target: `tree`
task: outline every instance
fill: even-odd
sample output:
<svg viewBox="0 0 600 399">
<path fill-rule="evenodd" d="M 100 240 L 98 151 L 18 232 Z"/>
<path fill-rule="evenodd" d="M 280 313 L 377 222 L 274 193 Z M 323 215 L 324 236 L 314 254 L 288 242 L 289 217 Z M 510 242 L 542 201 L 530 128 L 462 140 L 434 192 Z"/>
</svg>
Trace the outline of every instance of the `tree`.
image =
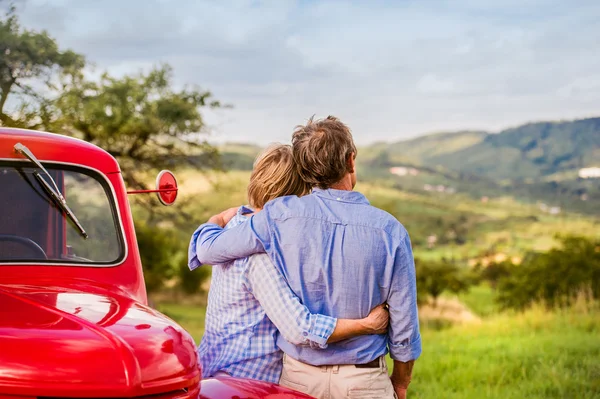
<svg viewBox="0 0 600 399">
<path fill-rule="evenodd" d="M 416 276 L 419 302 L 423 302 L 423 298 L 428 296 L 432 298 L 434 308 L 437 304 L 437 299 L 443 292 L 447 291 L 457 293 L 468 290 L 470 283 L 470 279 L 466 272 L 461 269 L 457 265 L 446 260 L 442 259 L 441 261 L 425 261 L 415 260 L 416 268 Z"/>
<path fill-rule="evenodd" d="M 57 100 L 55 104 L 60 116 L 59 121 L 61 131 L 95 144 L 105 149 L 119 160 L 126 182 L 130 187 L 145 188 L 144 177 L 146 171 L 189 162 L 199 158 L 189 156 L 199 154 L 210 155 L 201 158 L 205 162 L 212 161 L 211 166 L 216 164 L 216 149 L 200 138 L 200 134 L 204 129 L 204 120 L 199 109 L 205 107 L 219 107 L 220 103 L 212 99 L 211 92 L 186 88 L 177 91 L 172 88 L 172 69 L 167 65 L 152 69 L 148 74 L 141 73 L 121 78 L 114 78 L 105 73 L 98 82 L 78 79 L 73 82 Z"/>
<path fill-rule="evenodd" d="M 486 266 L 478 266 L 478 269 L 480 269 L 480 275 L 481 279 L 489 282 L 492 289 L 496 289 L 497 285 L 500 280 L 509 276 L 514 267 L 511 261 L 507 260 L 501 262 L 493 262 Z"/>
<path fill-rule="evenodd" d="M 32 128 L 44 127 L 50 118 L 51 109 L 50 102 L 53 95 L 59 89 L 60 81 L 79 74 L 86 63 L 83 56 L 69 50 L 61 51 L 56 41 L 44 31 L 38 32 L 21 28 L 16 17 L 14 6 L 10 6 L 8 11 L 0 20 L 0 124 L 4 126 Z"/>
<path fill-rule="evenodd" d="M 499 293 L 498 300 L 503 308 L 523 309 L 535 302 L 541 301 L 549 308 L 563 306 L 568 306 L 581 294 L 589 294 L 592 299 L 600 299 L 600 240 L 592 240 L 582 237 L 568 236 L 562 238 L 562 247 L 553 249 L 545 253 L 539 253 L 529 254 L 518 267 L 513 268 L 510 275 L 499 280 L 498 289 Z"/>
</svg>

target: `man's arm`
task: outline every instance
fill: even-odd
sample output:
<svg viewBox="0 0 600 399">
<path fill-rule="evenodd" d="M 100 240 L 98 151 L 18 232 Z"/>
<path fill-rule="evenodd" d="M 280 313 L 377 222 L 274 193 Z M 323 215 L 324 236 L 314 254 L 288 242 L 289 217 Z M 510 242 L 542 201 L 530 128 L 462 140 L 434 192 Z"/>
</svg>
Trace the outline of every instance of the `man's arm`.
<svg viewBox="0 0 600 399">
<path fill-rule="evenodd" d="M 407 388 L 411 378 L 414 361 L 421 355 L 421 340 L 419 328 L 416 292 L 416 281 L 414 261 L 409 237 L 404 229 L 400 227 L 400 241 L 396 250 L 394 262 L 394 268 L 390 293 L 388 300 L 390 315 L 390 324 L 388 332 L 390 355 L 394 361 L 394 366 L 391 378 L 395 391 L 399 398 L 405 398 Z"/>
<path fill-rule="evenodd" d="M 337 319 L 319 314 L 312 314 L 293 292 L 282 275 L 267 255 L 257 255 L 249 258 L 245 278 L 245 285 L 260 303 L 268 317 L 274 324 L 285 339 L 295 345 L 309 345 L 314 348 L 326 348 L 327 344 L 360 335 L 384 333 L 387 329 L 388 315 L 383 306 L 376 307 L 366 318 L 357 320 Z"/>
<path fill-rule="evenodd" d="M 395 392 L 399 399 L 406 399 L 406 393 L 412 377 L 412 371 L 414 364 L 414 360 L 409 361 L 405 362 L 394 360 L 393 371 L 391 377 L 393 387 Z"/>
<path fill-rule="evenodd" d="M 191 270 L 202 264 L 220 264 L 229 262 L 239 258 L 243 258 L 256 253 L 265 252 L 269 245 L 268 215 L 264 210 L 254 215 L 247 221 L 235 227 L 226 230 L 219 224 L 224 224 L 227 210 L 210 218 L 208 223 L 201 225 L 192 236 L 188 253 L 188 264 Z"/>
</svg>

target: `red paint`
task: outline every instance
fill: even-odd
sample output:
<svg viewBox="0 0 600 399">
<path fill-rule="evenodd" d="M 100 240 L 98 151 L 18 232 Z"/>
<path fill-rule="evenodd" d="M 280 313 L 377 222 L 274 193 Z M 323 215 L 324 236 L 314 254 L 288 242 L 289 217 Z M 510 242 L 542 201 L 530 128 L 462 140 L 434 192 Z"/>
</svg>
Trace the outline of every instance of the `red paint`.
<svg viewBox="0 0 600 399">
<path fill-rule="evenodd" d="M 166 189 L 161 189 L 135 190 L 127 191 L 127 194 L 134 194 L 153 193 L 169 193 L 178 191 L 178 189 L 168 188 L 164 188 Z"/>
<path fill-rule="evenodd" d="M 172 320 L 148 307 L 142 268 L 126 191 L 117 161 L 105 151 L 89 143 L 59 135 L 15 129 L 0 128 L 0 160 L 22 160 L 22 156 L 14 152 L 13 147 L 18 141 L 27 146 L 42 163 L 66 163 L 94 169 L 106 177 L 115 194 L 118 213 L 122 222 L 127 250 L 125 258 L 118 265 L 107 267 L 92 267 L 42 264 L 33 262 L 17 263 L 0 262 L 0 399 L 26 399 L 39 397 L 105 397 L 126 398 L 152 395 L 156 399 L 201 398 L 205 399 L 248 398 L 308 398 L 304 395 L 271 384 L 231 378 L 200 380 L 201 375 L 194 342 L 189 334 Z M 56 252 L 65 251 L 64 222 L 47 217 L 39 221 L 46 248 Z M 0 209 L 0 218 L 8 210 Z"/>
</svg>

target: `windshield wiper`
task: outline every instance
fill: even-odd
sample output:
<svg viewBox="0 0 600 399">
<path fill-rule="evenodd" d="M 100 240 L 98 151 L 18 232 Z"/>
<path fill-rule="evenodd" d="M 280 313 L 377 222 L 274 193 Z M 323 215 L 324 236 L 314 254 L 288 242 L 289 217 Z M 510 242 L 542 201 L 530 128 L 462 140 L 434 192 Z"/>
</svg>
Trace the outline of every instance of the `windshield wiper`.
<svg viewBox="0 0 600 399">
<path fill-rule="evenodd" d="M 14 144 L 14 150 L 28 158 L 32 162 L 47 176 L 51 183 L 51 184 L 46 181 L 38 171 L 34 171 L 33 174 L 52 200 L 71 221 L 77 228 L 80 234 L 84 239 L 88 239 L 88 235 L 74 214 L 69 207 L 64 197 L 61 193 L 55 181 L 54 180 L 44 167 L 27 147 L 20 143 Z"/>
</svg>

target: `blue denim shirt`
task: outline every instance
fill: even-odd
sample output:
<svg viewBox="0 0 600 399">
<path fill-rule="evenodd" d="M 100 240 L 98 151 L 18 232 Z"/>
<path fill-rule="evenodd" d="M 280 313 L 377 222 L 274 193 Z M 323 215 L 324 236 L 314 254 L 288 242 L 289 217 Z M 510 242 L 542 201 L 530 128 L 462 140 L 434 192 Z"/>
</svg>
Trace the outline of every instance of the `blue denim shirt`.
<svg viewBox="0 0 600 399">
<path fill-rule="evenodd" d="M 407 231 L 393 216 L 372 206 L 362 194 L 352 191 L 314 189 L 312 194 L 299 198 L 295 196 L 281 197 L 266 204 L 263 210 L 241 225 L 225 230 L 214 224 L 204 224 L 199 229 L 196 252 L 199 263 L 219 264 L 260 252 L 266 252 L 281 271 L 294 292 L 312 313 L 319 313 L 338 318 L 363 318 L 377 305 L 387 301 L 390 311 L 390 325 L 387 335 L 364 335 L 331 344 L 324 350 L 290 344 L 280 336 L 276 344 L 290 356 L 306 363 L 316 365 L 365 363 L 389 352 L 393 359 L 405 362 L 416 358 L 422 353 L 417 311 L 415 269 L 410 241 Z"/>
</svg>

